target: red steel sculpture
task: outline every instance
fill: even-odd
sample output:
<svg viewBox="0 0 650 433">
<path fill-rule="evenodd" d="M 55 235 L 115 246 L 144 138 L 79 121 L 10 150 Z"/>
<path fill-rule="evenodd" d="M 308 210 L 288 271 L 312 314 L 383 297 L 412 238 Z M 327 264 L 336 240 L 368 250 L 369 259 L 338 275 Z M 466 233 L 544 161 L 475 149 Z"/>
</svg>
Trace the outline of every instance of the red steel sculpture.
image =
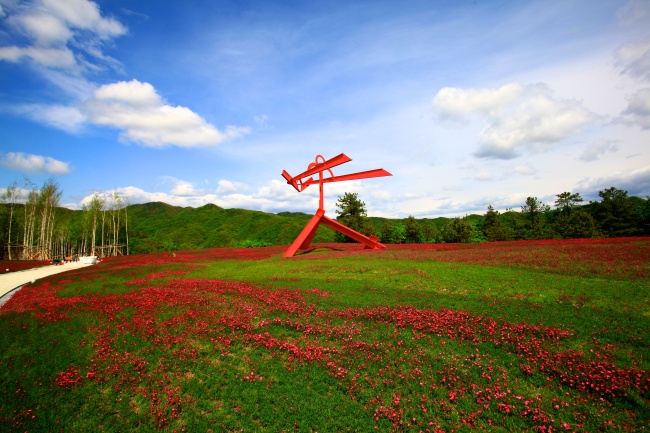
<svg viewBox="0 0 650 433">
<path fill-rule="evenodd" d="M 285 258 L 293 257 L 298 250 L 308 248 L 315 234 L 319 224 L 323 224 L 365 245 L 365 249 L 385 249 L 384 245 L 378 242 L 378 238 L 375 235 L 368 237 L 336 221 L 325 216 L 324 203 L 324 190 L 323 185 L 327 183 L 385 176 L 392 176 L 392 174 L 383 169 L 378 169 L 338 176 L 333 175 L 332 168 L 352 160 L 343 153 L 326 161 L 323 156 L 317 155 L 314 162 L 310 163 L 307 170 L 296 176 L 292 176 L 284 169 L 281 175 L 300 193 L 312 184 L 319 184 L 320 192 L 319 208 L 316 213 L 284 254 Z M 330 177 L 324 178 L 323 173 L 329 171 Z M 318 174 L 316 181 L 312 176 Z"/>
</svg>

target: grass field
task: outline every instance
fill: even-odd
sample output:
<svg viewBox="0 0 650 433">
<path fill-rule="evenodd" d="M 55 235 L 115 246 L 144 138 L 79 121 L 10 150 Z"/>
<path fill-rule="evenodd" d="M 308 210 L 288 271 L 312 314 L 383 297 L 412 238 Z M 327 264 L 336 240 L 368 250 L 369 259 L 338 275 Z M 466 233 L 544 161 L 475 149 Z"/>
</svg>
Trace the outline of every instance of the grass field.
<svg viewBox="0 0 650 433">
<path fill-rule="evenodd" d="M 390 246 L 386 251 L 362 251 L 358 245 L 326 245 L 292 259 L 281 259 L 283 248 L 202 250 L 115 258 L 87 268 L 55 276 L 19 290 L 0 310 L 0 431 L 38 431 L 103 432 L 146 431 L 235 432 L 442 431 L 547 432 L 650 431 L 650 238 L 628 238 L 500 243 Z"/>
</svg>

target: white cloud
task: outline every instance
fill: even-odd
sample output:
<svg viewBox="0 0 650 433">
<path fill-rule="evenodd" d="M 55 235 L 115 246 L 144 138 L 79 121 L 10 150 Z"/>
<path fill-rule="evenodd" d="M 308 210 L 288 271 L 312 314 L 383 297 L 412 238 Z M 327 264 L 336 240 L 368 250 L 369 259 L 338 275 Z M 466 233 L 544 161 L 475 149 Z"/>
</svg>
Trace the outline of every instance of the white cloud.
<svg viewBox="0 0 650 433">
<path fill-rule="evenodd" d="M 121 129 L 120 141 L 136 143 L 151 147 L 164 147 L 170 145 L 185 147 L 213 147 L 228 139 L 237 138 L 249 132 L 249 128 L 229 126 L 223 133 L 186 107 L 167 105 L 157 93 L 151 84 L 134 80 L 127 82 L 120 82 L 102 86 L 95 91 L 94 96 L 83 104 L 88 117 L 94 124 Z"/>
<path fill-rule="evenodd" d="M 639 169 L 627 172 L 616 172 L 606 176 L 595 178 L 587 178 L 580 181 L 573 190 L 582 191 L 595 192 L 600 191 L 612 187 L 628 191 L 628 195 L 633 196 L 638 196 L 644 198 L 650 195 L 650 165 Z"/>
<path fill-rule="evenodd" d="M 126 33 L 126 28 L 117 21 L 111 18 L 105 18 L 101 16 L 98 5 L 92 1 L 84 0 L 41 0 L 43 6 L 56 17 L 62 20 L 72 27 L 91 31 L 99 37 L 105 39 L 122 35 Z"/>
<path fill-rule="evenodd" d="M 35 62 L 47 67 L 65 68 L 69 68 L 75 65 L 76 63 L 73 53 L 69 49 L 65 48 L 25 47 L 18 47 L 12 46 L 10 47 L 0 47 L 0 60 L 4 60 L 12 62 L 17 62 L 24 58 L 29 58 Z"/>
<path fill-rule="evenodd" d="M 164 176 L 163 180 L 165 184 L 169 184 L 171 186 L 170 193 L 171 195 L 183 197 L 195 197 L 205 195 L 206 191 L 202 189 L 195 187 L 192 183 L 169 176 Z"/>
<path fill-rule="evenodd" d="M 32 173 L 46 173 L 58 175 L 63 175 L 69 173 L 70 169 L 69 164 L 47 156 L 36 155 L 19 152 L 9 152 L 4 155 L 0 155 L 0 166 L 9 169 Z"/>
<path fill-rule="evenodd" d="M 23 14 L 11 17 L 8 21 L 15 26 L 21 29 L 25 35 L 33 39 L 35 44 L 39 46 L 48 46 L 64 44 L 73 36 L 73 33 L 66 23 L 58 17 L 35 9 Z"/>
<path fill-rule="evenodd" d="M 487 124 L 478 136 L 480 146 L 474 155 L 481 158 L 511 159 L 519 156 L 521 148 L 531 152 L 538 152 L 547 150 L 563 140 L 580 133 L 583 127 L 597 119 L 596 115 L 585 109 L 579 101 L 568 99 L 555 99 L 549 86 L 540 83 L 525 86 L 510 84 L 494 89 L 470 89 L 444 88 L 434 97 L 433 104 L 434 109 L 440 119 L 460 121 L 466 120 L 474 113 L 484 120 Z"/>
<path fill-rule="evenodd" d="M 37 0 L 21 3 L 13 2 L 5 4 L 6 10 L 3 9 L 3 14 L 6 18 L 6 23 L 31 42 L 21 46 L 16 45 L 0 47 L 0 59 L 16 62 L 26 57 L 38 64 L 47 67 L 56 67 L 74 70 L 80 66 L 72 51 L 73 48 L 102 61 L 108 60 L 101 52 L 101 45 L 106 41 L 126 33 L 126 28 L 120 23 L 112 18 L 102 17 L 98 4 L 87 0 Z M 91 65 L 80 57 L 82 66 L 90 66 L 92 70 L 97 65 Z"/>
<path fill-rule="evenodd" d="M 622 121 L 629 125 L 637 125 L 643 129 L 650 130 L 650 88 L 639 89 L 635 94 L 628 97 L 628 106 L 622 114 Z"/>
<path fill-rule="evenodd" d="M 185 197 L 193 197 L 198 196 L 204 193 L 204 191 L 196 188 L 191 184 L 187 182 L 180 182 L 171 190 L 171 194 L 180 196 Z"/>
<path fill-rule="evenodd" d="M 245 184 L 240 182 L 235 182 L 222 179 L 218 181 L 218 187 L 216 191 L 217 194 L 231 194 L 249 187 Z"/>
<path fill-rule="evenodd" d="M 221 186 L 226 186 L 225 192 L 215 194 L 196 189 L 191 183 L 171 177 L 165 177 L 163 182 L 171 184 L 170 192 L 151 192 L 132 186 L 98 193 L 108 198 L 116 191 L 131 204 L 139 204 L 151 202 L 163 202 L 174 206 L 187 207 L 198 207 L 211 203 L 224 208 L 238 208 L 277 213 L 282 211 L 303 212 L 312 214 L 317 210 L 319 203 L 318 188 L 310 187 L 302 193 L 296 192 L 294 188 L 279 180 L 274 179 L 259 187 L 255 191 L 246 193 L 238 192 L 246 188 L 245 184 L 223 180 L 219 182 Z M 325 209 L 329 215 L 335 215 L 336 203 L 338 197 L 349 191 L 359 192 L 364 201 L 371 199 L 375 202 L 390 201 L 390 195 L 376 187 L 366 185 L 364 189 L 359 182 L 345 182 L 349 188 L 337 184 L 326 185 Z M 71 208 L 79 208 L 91 200 L 92 195 L 88 195 L 81 200 L 79 206 L 67 205 Z M 377 215 L 381 212 L 374 208 L 368 208 L 372 215 Z"/>
<path fill-rule="evenodd" d="M 483 115 L 491 118 L 495 118 L 499 116 L 503 108 L 510 105 L 519 99 L 524 90 L 523 87 L 517 84 L 508 84 L 495 89 L 463 89 L 446 87 L 440 90 L 433 99 L 434 110 L 439 117 L 445 120 L 459 121 L 463 121 L 469 116 L 475 113 Z"/>
<path fill-rule="evenodd" d="M 621 45 L 614 53 L 616 64 L 624 73 L 630 76 L 643 81 L 650 81 L 650 38 L 646 38 L 629 43 Z"/>
<path fill-rule="evenodd" d="M 70 96 L 73 100 L 81 102 L 91 97 L 97 86 L 97 85 L 80 75 L 67 73 L 65 70 L 55 69 L 38 68 L 37 71 L 43 78 L 62 90 L 65 94 Z"/>
<path fill-rule="evenodd" d="M 596 161 L 603 155 L 609 152 L 615 152 L 619 149 L 618 145 L 618 141 L 614 140 L 597 140 L 586 147 L 582 153 L 578 158 L 583 161 L 588 162 Z"/>
<path fill-rule="evenodd" d="M 63 130 L 71 133 L 75 133 L 81 130 L 86 119 L 84 115 L 75 107 L 71 107 L 56 105 L 27 104 L 14 107 L 13 111 L 17 113 L 25 115 L 35 120 Z"/>
<path fill-rule="evenodd" d="M 190 195 L 176 194 L 184 190 L 177 191 L 173 190 L 169 193 L 161 192 L 150 192 L 136 187 L 130 186 L 114 190 L 123 197 L 127 199 L 130 204 L 139 204 L 151 202 L 163 202 L 174 206 L 187 207 L 199 207 L 211 203 L 224 208 L 239 208 L 272 212 L 304 210 L 306 212 L 313 212 L 316 208 L 310 199 L 305 206 L 304 197 L 295 197 L 300 194 L 295 194 L 290 197 L 280 197 L 273 195 L 268 195 L 269 187 L 262 187 L 256 193 L 250 194 L 236 193 L 221 195 L 206 193 L 199 195 Z M 91 200 L 91 194 L 81 200 L 81 205 L 85 204 Z M 100 192 L 101 196 L 110 197 L 113 191 Z M 274 181 L 272 181 L 269 189 L 275 189 Z M 292 197 L 295 203 L 289 200 Z"/>
<path fill-rule="evenodd" d="M 257 194 L 256 193 L 257 197 L 275 197 L 281 201 L 291 200 L 302 194 L 296 192 L 294 188 L 279 180 L 273 179 L 266 185 L 260 188 Z"/>
<path fill-rule="evenodd" d="M 141 204 L 151 202 L 163 202 L 175 206 L 185 207 L 189 206 L 194 207 L 199 207 L 208 203 L 213 203 L 217 196 L 212 195 L 207 195 L 199 197 L 188 197 L 178 196 L 162 192 L 149 192 L 137 187 L 129 186 L 109 191 L 99 192 L 98 194 L 103 197 L 109 199 L 115 191 L 130 204 Z M 81 201 L 81 205 L 89 203 L 94 193 L 85 197 Z"/>
</svg>

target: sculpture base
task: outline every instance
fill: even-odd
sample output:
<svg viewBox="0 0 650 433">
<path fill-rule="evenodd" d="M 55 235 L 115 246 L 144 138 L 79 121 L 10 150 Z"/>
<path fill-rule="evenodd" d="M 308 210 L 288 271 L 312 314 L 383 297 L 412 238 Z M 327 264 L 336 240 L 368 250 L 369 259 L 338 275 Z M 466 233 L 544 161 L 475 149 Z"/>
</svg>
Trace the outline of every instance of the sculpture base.
<svg viewBox="0 0 650 433">
<path fill-rule="evenodd" d="M 282 257 L 286 258 L 293 257 L 299 249 L 308 249 L 319 225 L 323 224 L 363 244 L 366 249 L 385 249 L 384 245 L 378 242 L 378 238 L 374 235 L 369 237 L 362 234 L 340 223 L 325 216 L 325 210 L 319 209 Z"/>
</svg>

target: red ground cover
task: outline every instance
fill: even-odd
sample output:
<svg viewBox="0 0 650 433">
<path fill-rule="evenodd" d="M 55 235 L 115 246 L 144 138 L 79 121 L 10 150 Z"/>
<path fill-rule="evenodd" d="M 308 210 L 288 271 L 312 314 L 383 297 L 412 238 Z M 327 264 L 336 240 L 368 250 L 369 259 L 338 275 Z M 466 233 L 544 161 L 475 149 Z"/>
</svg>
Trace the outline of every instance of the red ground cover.
<svg viewBox="0 0 650 433">
<path fill-rule="evenodd" d="M 626 238 L 610 238 L 522 241 L 439 244 L 387 244 L 385 250 L 365 250 L 358 244 L 316 244 L 315 248 L 327 248 L 334 251 L 327 256 L 335 257 L 356 254 L 369 254 L 368 259 L 373 257 L 414 260 L 427 260 L 493 266 L 514 266 L 575 275 L 594 275 L 621 278 L 646 278 L 650 276 L 650 237 L 628 237 Z M 296 256 L 300 259 L 321 258 L 320 255 L 307 252 Z"/>
<path fill-rule="evenodd" d="M 415 427 L 435 431 L 435 414 L 452 409 L 459 414 L 463 425 L 472 428 L 483 412 L 496 409 L 503 417 L 527 418 L 535 431 L 579 430 L 589 414 L 579 412 L 562 417 L 574 423 L 562 425 L 550 411 L 548 407 L 569 408 L 578 399 L 605 401 L 625 395 L 633 388 L 647 397 L 650 390 L 650 374 L 646 371 L 616 366 L 607 348 L 594 347 L 588 354 L 562 348 L 573 337 L 569 329 L 498 320 L 463 311 L 420 309 L 406 306 L 321 310 L 308 300 L 330 295 L 324 290 L 270 289 L 243 283 L 214 280 L 178 279 L 156 286 L 154 279 L 172 275 L 164 272 L 147 276 L 149 286 L 125 294 L 58 297 L 57 292 L 64 286 L 51 286 L 48 282 L 36 287 L 26 287 L 14 295 L 3 308 L 3 312 L 30 312 L 43 323 L 69 320 L 70 316 L 94 312 L 100 318 L 92 329 L 94 354 L 86 365 L 72 365 L 57 375 L 55 380 L 59 387 L 72 388 L 88 382 L 111 382 L 115 391 L 126 396 L 140 395 L 148 403 L 151 422 L 160 429 L 179 416 L 185 405 L 192 405 L 192 395 L 182 393 L 172 378 L 183 374 L 178 362 L 195 364 L 210 363 L 211 356 L 200 355 L 207 344 L 214 353 L 226 356 L 234 344 L 263 349 L 272 357 L 280 356 L 288 370 L 310 363 L 319 366 L 346 388 L 351 400 L 372 394 L 366 405 L 377 420 L 388 419 L 396 429 Z M 552 403 L 520 387 L 512 372 L 499 363 L 498 356 L 484 352 L 485 345 L 515 357 L 519 371 L 526 376 L 536 376 L 581 392 L 583 397 L 554 398 Z M 159 347 L 160 359 L 151 359 L 133 349 L 132 338 L 138 338 Z M 241 375 L 241 381 L 260 382 L 268 388 L 274 385 L 251 364 L 250 371 Z M 427 346 L 440 347 L 444 356 L 435 368 L 421 341 Z M 452 341 L 460 344 L 468 355 L 460 355 L 455 348 L 446 352 L 445 345 Z M 396 385 L 419 391 L 408 395 L 393 392 Z M 291 330 L 291 336 L 277 329 Z"/>
<path fill-rule="evenodd" d="M 447 251 L 443 254 L 433 254 L 421 249 L 410 249 L 408 253 L 399 255 L 399 258 L 409 258 L 415 260 L 433 259 L 446 262 L 457 262 L 470 264 L 525 267 L 570 274 L 610 276 L 621 278 L 645 278 L 650 276 L 650 237 L 632 238 L 584 239 L 497 242 L 473 244 L 469 247 L 458 246 Z"/>
<path fill-rule="evenodd" d="M 94 354 L 87 364 L 70 366 L 56 376 L 55 381 L 60 388 L 73 388 L 89 382 L 110 382 L 114 391 L 127 397 L 138 395 L 148 403 L 148 416 L 155 427 L 165 427 L 193 402 L 192 394 L 182 393 L 179 384 L 182 363 L 202 364 L 219 354 L 226 357 L 235 346 L 254 347 L 282 360 L 287 370 L 308 364 L 318 366 L 343 386 L 351 400 L 363 399 L 376 420 L 388 419 L 396 430 L 415 427 L 423 431 L 436 431 L 436 414 L 452 412 L 470 429 L 487 413 L 498 413 L 505 426 L 508 418 L 523 420 L 535 431 L 584 431 L 584 423 L 591 414 L 570 409 L 579 401 L 600 402 L 604 430 L 608 427 L 606 402 L 626 396 L 632 390 L 645 399 L 650 398 L 650 372 L 617 365 L 610 348 L 594 346 L 583 352 L 571 348 L 572 330 L 480 316 L 466 311 L 420 309 L 409 306 L 336 309 L 318 309 L 312 300 L 331 295 L 322 289 L 270 289 L 242 283 L 213 280 L 180 279 L 157 283 L 156 279 L 186 273 L 167 269 L 127 283 L 134 290 L 123 294 L 58 297 L 57 292 L 65 287 L 66 280 L 53 287 L 49 282 L 20 290 L 2 307 L 2 313 L 29 312 L 42 323 L 66 321 L 75 316 L 93 313 L 98 317 L 90 331 Z M 528 267 L 563 272 L 641 278 L 648 276 L 649 238 L 625 238 L 560 241 L 522 241 L 476 244 L 389 245 L 386 251 L 365 251 L 357 244 L 329 244 L 316 246 L 333 250 L 326 257 L 355 254 L 392 259 L 430 260 L 488 265 Z M 286 246 L 254 249 L 214 249 L 108 258 L 95 271 L 174 263 L 195 263 L 223 260 L 256 260 L 282 254 Z M 519 382 L 521 376 L 573 391 L 549 401 Z M 273 388 L 273 383 L 254 365 L 239 379 Z M 150 351 L 139 352 L 133 348 L 133 337 L 159 349 L 154 360 Z M 442 355 L 434 361 L 422 347 L 439 347 Z M 299 255 L 296 260 L 324 257 L 314 252 Z M 515 367 L 508 369 L 500 361 L 511 356 Z M 563 410 L 562 422 L 553 414 Z M 408 388 L 408 396 L 394 390 Z M 458 347 L 448 350 L 451 341 Z"/>
</svg>

